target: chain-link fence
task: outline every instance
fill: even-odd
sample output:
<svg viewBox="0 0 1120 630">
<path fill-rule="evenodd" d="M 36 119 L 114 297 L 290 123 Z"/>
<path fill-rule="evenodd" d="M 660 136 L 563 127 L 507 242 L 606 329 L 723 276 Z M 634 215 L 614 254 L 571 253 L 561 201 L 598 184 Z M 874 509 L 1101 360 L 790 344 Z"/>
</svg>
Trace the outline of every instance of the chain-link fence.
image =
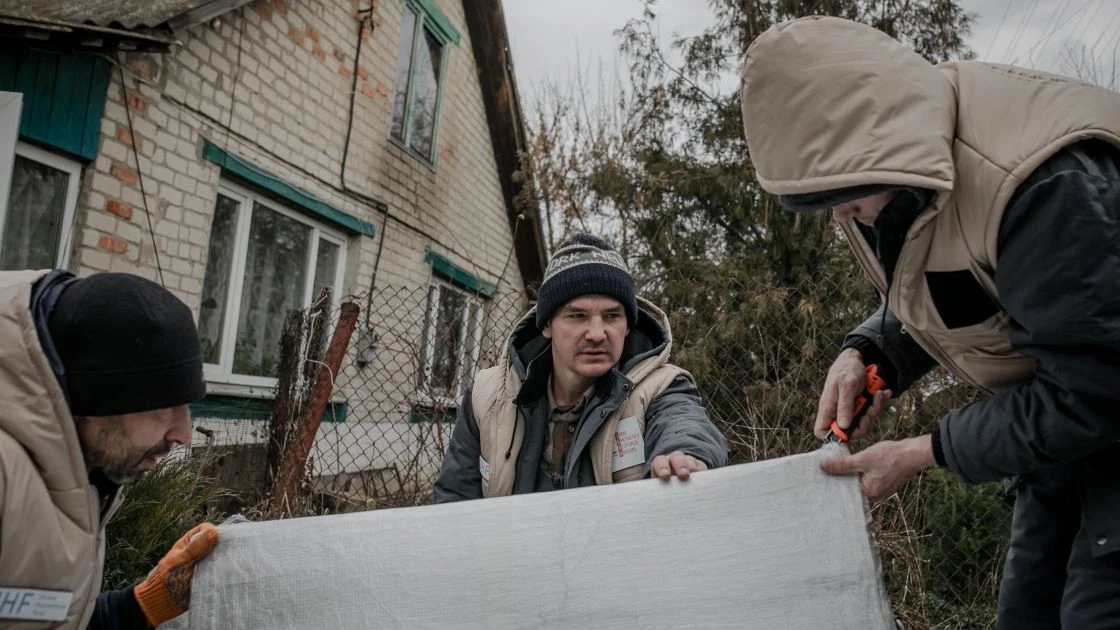
<svg viewBox="0 0 1120 630">
<path fill-rule="evenodd" d="M 265 517 L 324 513 L 427 503 L 454 425 L 457 405 L 476 370 L 499 361 L 508 332 L 530 305 L 525 295 L 514 293 L 477 294 L 435 282 L 427 287 L 388 287 L 343 301 L 353 303 L 349 313 L 316 308 L 290 318 L 278 362 L 282 369 L 274 401 L 215 401 L 195 410 L 196 422 L 215 458 L 214 475 Z M 666 310 L 674 330 L 674 361 L 694 374 L 711 418 L 727 437 L 733 462 L 747 462 L 808 451 L 819 445 L 810 434 L 821 384 L 845 334 L 876 308 L 876 297 L 850 282 L 823 281 L 792 287 L 731 275 L 708 274 L 696 278 L 680 277 L 647 284 L 644 294 Z M 939 470 L 924 475 L 872 509 L 873 526 L 895 611 L 909 628 L 966 628 L 991 626 L 1010 516 L 997 486 L 966 487 Z M 891 404 L 891 411 L 874 431 L 875 439 L 898 438 L 931 430 L 946 411 L 965 404 L 977 395 L 938 370 Z"/>
</svg>

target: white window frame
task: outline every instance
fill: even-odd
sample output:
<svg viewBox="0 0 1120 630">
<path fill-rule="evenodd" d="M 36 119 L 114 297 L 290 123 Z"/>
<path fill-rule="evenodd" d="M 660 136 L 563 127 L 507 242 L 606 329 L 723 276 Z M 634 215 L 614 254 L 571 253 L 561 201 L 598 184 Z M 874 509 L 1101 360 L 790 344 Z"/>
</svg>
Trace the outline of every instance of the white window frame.
<svg viewBox="0 0 1120 630">
<path fill-rule="evenodd" d="M 302 305 L 305 309 L 311 304 L 314 281 L 314 264 L 317 258 L 319 239 L 324 239 L 339 246 L 339 255 L 334 281 L 335 293 L 332 297 L 332 306 L 339 305 L 346 267 L 347 239 L 345 235 L 270 197 L 257 193 L 250 189 L 222 178 L 218 186 L 218 193 L 238 202 L 231 276 L 226 297 L 226 311 L 222 329 L 218 364 L 204 363 L 204 377 L 208 382 L 242 386 L 275 388 L 278 378 L 236 374 L 232 370 L 236 345 L 237 326 L 240 316 L 241 298 L 253 207 L 259 202 L 271 210 L 293 219 L 312 228 Z"/>
<path fill-rule="evenodd" d="M 408 2 L 404 2 L 404 10 L 413 13 L 415 20 L 412 47 L 409 52 L 408 69 L 402 113 L 402 137 L 398 138 L 392 132 L 392 110 L 389 119 L 389 132 L 390 140 L 413 155 L 421 159 L 430 167 L 435 167 L 439 150 L 438 140 L 443 106 L 449 43 L 434 33 L 435 29 L 427 24 L 431 18 L 425 10 Z M 440 43 L 440 76 L 436 77 L 437 88 L 436 105 L 433 113 L 432 144 L 429 156 L 425 155 L 411 146 L 412 132 L 410 121 L 411 102 L 415 88 L 414 74 L 418 47 L 424 44 L 424 30 L 431 32 Z M 394 84 L 394 92 L 399 88 Z"/>
<path fill-rule="evenodd" d="M 416 398 L 417 404 L 421 405 L 446 408 L 456 408 L 472 380 L 473 374 L 455 374 L 452 380 L 457 382 L 458 391 L 444 392 L 437 391 L 432 383 L 433 369 L 437 337 L 436 333 L 440 304 L 439 294 L 435 299 L 429 299 L 424 341 L 420 383 Z M 433 275 L 428 284 L 428 297 L 433 287 L 439 292 L 454 291 L 466 298 L 467 306 L 460 321 L 461 339 L 467 341 L 470 307 L 472 303 L 477 305 L 473 338 L 469 340 L 469 347 L 460 349 L 456 364 L 457 372 L 463 368 L 465 358 L 464 349 L 468 351 L 472 366 L 477 368 L 481 347 L 486 301 L 482 296 L 454 285 L 438 277 Z"/>
<path fill-rule="evenodd" d="M 82 170 L 82 165 L 76 161 L 19 140 L 16 145 L 14 153 L 15 155 L 44 165 L 66 173 L 69 177 L 65 199 L 65 204 L 60 222 L 61 231 L 58 248 L 53 261 L 55 268 L 66 269 L 69 265 L 76 207 Z M 9 198 L 4 200 L 0 207 L 0 239 L 5 225 Z M 12 166 L 14 170 L 14 157 Z M 7 194 L 11 194 L 10 188 Z"/>
</svg>

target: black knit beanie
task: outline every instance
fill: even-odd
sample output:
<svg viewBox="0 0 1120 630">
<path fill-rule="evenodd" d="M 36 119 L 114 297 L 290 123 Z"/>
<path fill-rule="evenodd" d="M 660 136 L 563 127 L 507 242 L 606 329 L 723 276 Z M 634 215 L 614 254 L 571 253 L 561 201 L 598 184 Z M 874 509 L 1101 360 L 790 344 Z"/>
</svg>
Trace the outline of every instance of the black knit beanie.
<svg viewBox="0 0 1120 630">
<path fill-rule="evenodd" d="M 48 319 L 48 327 L 52 342 L 62 362 L 71 413 L 77 416 L 109 416 L 180 406 L 202 399 L 206 392 L 198 334 L 189 308 L 171 293 L 157 284 L 138 276 L 122 273 L 101 273 L 76 281 L 62 292 Z"/>
<path fill-rule="evenodd" d="M 539 290 L 535 322 L 538 329 L 543 329 L 556 310 L 577 297 L 594 294 L 607 296 L 618 300 L 624 307 L 631 328 L 636 324 L 638 313 L 634 283 L 623 259 L 608 243 L 593 235 L 579 233 L 561 243 L 549 261 L 542 284 Z"/>
<path fill-rule="evenodd" d="M 786 209 L 794 212 L 807 213 L 830 209 L 838 205 L 897 188 L 900 186 L 873 184 L 817 192 L 791 195 L 779 195 L 778 200 L 780 205 Z"/>
</svg>

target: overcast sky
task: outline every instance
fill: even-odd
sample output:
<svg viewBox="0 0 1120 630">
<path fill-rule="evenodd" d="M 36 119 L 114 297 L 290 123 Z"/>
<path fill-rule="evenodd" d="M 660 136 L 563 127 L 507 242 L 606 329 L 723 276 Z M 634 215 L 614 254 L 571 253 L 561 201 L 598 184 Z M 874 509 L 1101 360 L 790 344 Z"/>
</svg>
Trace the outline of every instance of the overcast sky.
<svg viewBox="0 0 1120 630">
<path fill-rule="evenodd" d="M 1042 70 L 1070 73 L 1072 59 L 1086 52 L 1092 64 L 1080 64 L 1084 67 L 1096 66 L 1096 76 L 1082 77 L 1104 83 L 1120 69 L 1120 3 L 1116 0 L 960 0 L 964 8 L 979 15 L 968 43 L 981 60 L 1023 65 Z M 642 3 L 638 0 L 503 0 L 515 67 L 521 93 L 529 102 L 543 79 L 565 84 L 578 63 L 597 77 L 600 66 L 610 76 L 617 65 L 618 39 L 613 32 L 640 15 Z M 705 0 L 662 0 L 654 7 L 659 17 L 659 30 L 667 41 L 671 36 L 696 34 L 713 21 Z"/>
</svg>

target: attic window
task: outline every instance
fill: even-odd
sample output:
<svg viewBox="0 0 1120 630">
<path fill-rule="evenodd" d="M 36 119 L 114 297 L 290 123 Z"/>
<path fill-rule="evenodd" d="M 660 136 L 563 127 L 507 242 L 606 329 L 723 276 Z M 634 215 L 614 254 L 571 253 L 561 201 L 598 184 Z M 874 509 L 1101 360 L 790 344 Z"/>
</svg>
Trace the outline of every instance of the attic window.
<svg viewBox="0 0 1120 630">
<path fill-rule="evenodd" d="M 443 15 L 429 2 L 422 1 L 417 3 L 406 2 L 403 14 L 401 36 L 398 52 L 390 136 L 428 163 L 434 163 L 443 71 L 448 43 L 458 43 L 459 35 Z"/>
</svg>

